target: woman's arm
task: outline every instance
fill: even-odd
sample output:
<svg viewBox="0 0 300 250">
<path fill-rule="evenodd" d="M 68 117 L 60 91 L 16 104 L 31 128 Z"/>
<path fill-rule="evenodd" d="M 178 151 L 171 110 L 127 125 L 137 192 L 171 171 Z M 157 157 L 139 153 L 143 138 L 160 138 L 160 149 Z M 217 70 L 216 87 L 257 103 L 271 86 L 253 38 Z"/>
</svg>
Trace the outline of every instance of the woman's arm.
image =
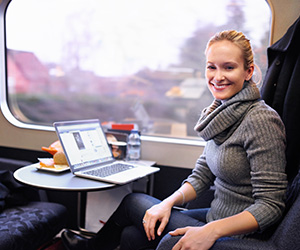
<svg viewBox="0 0 300 250">
<path fill-rule="evenodd" d="M 173 236 L 180 235 L 184 235 L 177 243 L 172 250 L 185 249 L 190 249 L 205 250 L 210 248 L 214 244 L 216 240 L 222 237 L 250 233 L 258 230 L 259 226 L 256 220 L 252 214 L 248 211 L 244 211 L 236 215 L 222 219 L 211 222 L 202 227 L 189 227 L 181 228 L 169 233 Z"/>
<path fill-rule="evenodd" d="M 256 220 L 253 215 L 249 212 L 248 211 L 244 211 L 240 213 L 226 218 L 211 222 L 210 224 L 215 228 L 215 232 L 219 239 L 221 237 L 230 236 L 244 234 L 250 233 L 258 230 L 259 226 Z"/>
<path fill-rule="evenodd" d="M 163 201 L 164 202 L 168 202 L 173 205 L 172 206 L 172 207 L 178 205 L 183 205 L 183 204 L 193 200 L 196 198 L 196 193 L 194 189 L 190 183 L 186 182 L 183 185 L 170 196 Z"/>
</svg>

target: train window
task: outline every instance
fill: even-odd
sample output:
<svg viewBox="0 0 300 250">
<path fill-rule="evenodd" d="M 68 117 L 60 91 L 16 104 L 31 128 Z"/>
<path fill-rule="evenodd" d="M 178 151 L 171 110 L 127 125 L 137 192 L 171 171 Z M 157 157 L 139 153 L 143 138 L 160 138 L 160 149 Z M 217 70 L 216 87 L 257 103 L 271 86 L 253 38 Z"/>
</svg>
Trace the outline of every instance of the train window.
<svg viewBox="0 0 300 250">
<path fill-rule="evenodd" d="M 204 77 L 205 63 L 204 51 L 207 41 L 215 32 L 226 29 L 235 29 L 243 31 L 251 40 L 255 53 L 256 63 L 264 74 L 267 66 L 266 50 L 269 42 L 271 11 L 265 0 L 222 0 L 210 1 L 188 0 L 71 0 L 12 0 L 7 9 L 5 18 L 6 32 L 7 99 L 11 113 L 20 121 L 30 124 L 50 125 L 55 121 L 94 118 L 98 118 L 104 123 L 116 122 L 123 123 L 137 123 L 144 134 L 186 138 L 196 136 L 193 128 L 202 109 L 211 103 L 212 97 L 207 88 Z"/>
</svg>

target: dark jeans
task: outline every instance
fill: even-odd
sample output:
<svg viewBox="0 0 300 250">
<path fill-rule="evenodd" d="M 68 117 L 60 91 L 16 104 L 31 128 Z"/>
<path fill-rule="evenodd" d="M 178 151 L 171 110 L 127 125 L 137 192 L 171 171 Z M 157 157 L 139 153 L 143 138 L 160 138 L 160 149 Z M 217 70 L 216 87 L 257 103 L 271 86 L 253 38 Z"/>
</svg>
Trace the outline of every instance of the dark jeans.
<svg viewBox="0 0 300 250">
<path fill-rule="evenodd" d="M 113 250 L 120 244 L 121 250 L 132 250 L 151 249 L 155 249 L 162 237 L 171 231 L 181 227 L 190 226 L 202 226 L 206 221 L 205 217 L 208 209 L 196 209 L 185 211 L 180 211 L 173 209 L 171 215 L 170 219 L 161 237 L 156 236 L 156 239 L 152 241 L 148 241 L 143 227 L 142 220 L 147 209 L 160 202 L 160 200 L 145 194 L 135 193 L 127 195 L 105 225 L 97 234 L 93 239 L 93 244 L 95 249 Z"/>
</svg>

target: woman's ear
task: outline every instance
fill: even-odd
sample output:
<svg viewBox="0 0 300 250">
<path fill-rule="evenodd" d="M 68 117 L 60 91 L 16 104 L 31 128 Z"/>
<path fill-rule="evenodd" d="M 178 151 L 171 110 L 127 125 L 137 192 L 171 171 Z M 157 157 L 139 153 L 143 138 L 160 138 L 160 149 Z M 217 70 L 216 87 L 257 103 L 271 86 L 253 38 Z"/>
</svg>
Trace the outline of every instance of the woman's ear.
<svg viewBox="0 0 300 250">
<path fill-rule="evenodd" d="M 253 74 L 254 70 L 254 65 L 251 65 L 246 71 L 246 75 L 245 80 L 248 81 L 250 80 Z"/>
</svg>

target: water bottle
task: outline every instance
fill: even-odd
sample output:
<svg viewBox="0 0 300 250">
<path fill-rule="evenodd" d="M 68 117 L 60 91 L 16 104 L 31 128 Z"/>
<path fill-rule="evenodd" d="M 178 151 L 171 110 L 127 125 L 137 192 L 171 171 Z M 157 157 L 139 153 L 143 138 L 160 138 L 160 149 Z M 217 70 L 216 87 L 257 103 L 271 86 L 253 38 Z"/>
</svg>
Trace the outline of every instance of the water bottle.
<svg viewBox="0 0 300 250">
<path fill-rule="evenodd" d="M 134 130 L 136 129 L 132 130 L 128 137 L 127 142 L 127 160 L 131 160 L 136 161 L 140 159 L 141 143 L 140 136 L 138 130 Z"/>
</svg>

